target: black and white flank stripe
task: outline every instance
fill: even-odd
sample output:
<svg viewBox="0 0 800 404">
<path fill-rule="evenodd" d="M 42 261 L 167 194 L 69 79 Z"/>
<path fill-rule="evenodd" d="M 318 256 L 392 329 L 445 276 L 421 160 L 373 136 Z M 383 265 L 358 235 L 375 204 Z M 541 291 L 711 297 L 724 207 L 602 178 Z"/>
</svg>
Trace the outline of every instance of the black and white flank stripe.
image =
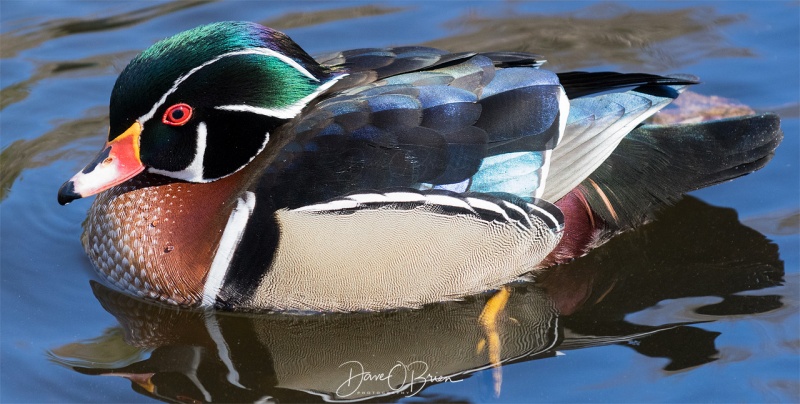
<svg viewBox="0 0 800 404">
<path fill-rule="evenodd" d="M 563 229 L 564 221 L 563 215 L 557 207 L 543 200 L 533 199 L 530 203 L 517 198 L 513 202 L 497 196 L 483 193 L 470 193 L 460 194 L 444 190 L 419 191 L 411 189 L 403 189 L 386 192 L 365 192 L 355 193 L 321 203 L 302 207 L 292 210 L 298 212 L 309 212 L 324 214 L 344 215 L 366 210 L 403 210 L 424 209 L 443 215 L 473 215 L 487 222 L 493 221 L 516 224 L 524 229 L 534 228 L 532 217 L 540 218 L 551 231 L 558 232 Z"/>
</svg>

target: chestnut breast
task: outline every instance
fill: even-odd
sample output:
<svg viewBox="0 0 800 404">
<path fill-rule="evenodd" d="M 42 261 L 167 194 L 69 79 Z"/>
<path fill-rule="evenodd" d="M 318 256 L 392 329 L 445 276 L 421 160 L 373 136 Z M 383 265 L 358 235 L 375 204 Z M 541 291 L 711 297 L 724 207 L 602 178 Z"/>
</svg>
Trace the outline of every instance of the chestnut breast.
<svg viewBox="0 0 800 404">
<path fill-rule="evenodd" d="M 203 285 L 227 220 L 236 202 L 236 198 L 245 186 L 243 171 L 211 183 L 188 183 L 150 174 L 142 174 L 99 195 L 91 207 L 84 228 L 82 243 L 90 259 L 101 274 L 111 283 L 138 296 L 184 306 L 195 306 L 202 300 Z"/>
</svg>

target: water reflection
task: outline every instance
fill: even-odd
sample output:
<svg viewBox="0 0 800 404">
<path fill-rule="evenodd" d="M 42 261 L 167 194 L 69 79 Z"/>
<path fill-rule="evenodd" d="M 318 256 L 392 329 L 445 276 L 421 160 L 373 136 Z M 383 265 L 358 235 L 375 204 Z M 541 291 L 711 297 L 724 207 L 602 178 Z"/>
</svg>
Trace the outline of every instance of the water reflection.
<svg viewBox="0 0 800 404">
<path fill-rule="evenodd" d="M 61 37 L 96 32 L 105 32 L 110 30 L 131 27 L 137 24 L 189 8 L 201 6 L 209 2 L 209 0 L 192 2 L 174 1 L 125 11 L 114 15 L 98 17 L 66 18 L 58 18 L 45 21 L 26 21 L 29 25 L 24 25 L 0 35 L 3 46 L 0 50 L 0 58 L 10 58 L 25 50 L 39 47 L 45 43 Z"/>
<path fill-rule="evenodd" d="M 260 22 L 263 25 L 281 31 L 296 28 L 313 26 L 322 24 L 348 20 L 356 18 L 371 17 L 395 13 L 406 10 L 406 7 L 394 7 L 379 5 L 369 5 L 336 8 L 319 11 L 292 12 L 284 14 L 277 18 L 267 20 Z"/>
<path fill-rule="evenodd" d="M 0 203 L 7 197 L 12 185 L 22 173 L 28 170 L 47 165 L 57 160 L 66 159 L 76 162 L 90 158 L 96 146 L 97 140 L 107 125 L 108 119 L 107 113 L 104 108 L 88 110 L 87 116 L 62 123 L 40 136 L 29 140 L 25 139 L 16 140 L 0 152 L 0 166 L 2 170 L 0 174 Z M 86 147 L 77 147 L 82 141 Z"/>
<path fill-rule="evenodd" d="M 437 383 L 452 383 L 490 366 L 486 332 L 477 322 L 488 295 L 411 310 L 377 313 L 296 316 L 283 314 L 239 315 L 185 311 L 144 303 L 95 283 L 92 289 L 105 310 L 116 317 L 120 325 L 105 331 L 100 337 L 55 348 L 50 352 L 54 361 L 84 374 L 120 376 L 130 380 L 134 391 L 154 398 L 182 401 L 281 401 L 395 399 L 417 394 L 426 399 L 424 388 Z M 550 358 L 562 351 L 612 344 L 628 347 L 643 355 L 670 359 L 664 370 L 677 371 L 717 360 L 715 341 L 719 333 L 705 330 L 699 324 L 731 316 L 760 314 L 783 307 L 779 296 L 739 294 L 782 284 L 784 271 L 776 247 L 758 232 L 739 223 L 734 210 L 710 206 L 690 196 L 661 214 L 659 220 L 639 230 L 617 238 L 586 257 L 544 273 L 534 282 L 514 286 L 507 308 L 498 319 L 502 363 Z M 670 311 L 668 301 L 698 297 L 699 304 L 691 311 Z"/>
<path fill-rule="evenodd" d="M 672 10 L 645 11 L 614 3 L 603 3 L 592 5 L 571 13 L 556 15 L 520 14 L 512 8 L 498 16 L 470 13 L 449 22 L 449 27 L 462 33 L 438 40 L 427 42 L 427 46 L 439 47 L 453 51 L 493 51 L 498 49 L 530 52 L 545 55 L 551 68 L 568 70 L 589 68 L 610 64 L 638 70 L 649 69 L 661 72 L 681 67 L 698 60 L 723 57 L 752 57 L 756 55 L 750 49 L 732 46 L 723 40 L 718 30 L 722 27 L 746 20 L 746 15 L 720 15 L 711 7 L 689 7 Z"/>
</svg>

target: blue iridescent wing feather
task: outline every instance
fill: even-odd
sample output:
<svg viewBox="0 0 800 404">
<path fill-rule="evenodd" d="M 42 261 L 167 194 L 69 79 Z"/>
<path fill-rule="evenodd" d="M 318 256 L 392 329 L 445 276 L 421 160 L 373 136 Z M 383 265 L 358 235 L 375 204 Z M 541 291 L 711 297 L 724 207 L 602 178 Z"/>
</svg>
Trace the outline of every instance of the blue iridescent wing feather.
<svg viewBox="0 0 800 404">
<path fill-rule="evenodd" d="M 529 197 L 538 184 L 535 177 L 524 175 L 529 185 L 508 187 L 503 184 L 522 181 L 520 166 L 509 170 L 487 169 L 487 173 L 479 173 L 487 157 L 520 152 L 540 152 L 554 147 L 558 136 L 558 82 L 555 74 L 531 68 L 498 68 L 490 57 L 479 55 L 443 55 L 434 50 L 425 57 L 425 48 L 408 48 L 416 56 L 405 58 L 432 65 L 431 70 L 415 71 L 361 84 L 332 95 L 316 104 L 285 129 L 293 139 L 280 151 L 272 170 L 276 175 L 274 185 L 282 190 L 282 206 L 295 207 L 367 189 L 406 187 L 421 189 L 436 188 L 466 191 L 470 182 L 477 178 L 481 179 L 480 191 L 514 193 L 526 188 L 526 194 L 517 196 Z M 367 54 L 349 58 L 350 63 L 360 58 L 383 65 L 387 61 L 385 53 L 370 50 Z M 513 160 L 520 164 L 537 164 L 526 172 L 539 170 L 545 159 L 544 154 Z M 303 183 L 305 190 L 287 190 L 289 181 L 293 184 Z M 386 72 L 383 66 L 371 72 L 378 77 Z M 516 181 L 507 181 L 509 176 L 516 176 Z M 466 184 L 455 189 L 451 184 Z M 526 61 L 533 61 L 533 55 L 528 55 Z M 505 63 L 513 59 L 506 55 Z"/>
</svg>

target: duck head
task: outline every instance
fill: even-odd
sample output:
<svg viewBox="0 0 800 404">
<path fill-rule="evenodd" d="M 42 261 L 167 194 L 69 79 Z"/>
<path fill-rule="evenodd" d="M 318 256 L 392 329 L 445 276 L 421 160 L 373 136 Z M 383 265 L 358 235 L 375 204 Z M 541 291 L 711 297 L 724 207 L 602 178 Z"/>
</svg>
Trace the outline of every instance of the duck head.
<svg viewBox="0 0 800 404">
<path fill-rule="evenodd" d="M 264 149 L 268 142 L 270 132 L 298 114 L 312 100 L 342 77 L 320 65 L 284 34 L 254 23 L 222 22 L 198 27 L 158 42 L 133 59 L 117 79 L 111 95 L 109 136 L 101 152 L 83 169 L 62 185 L 58 193 L 58 202 L 63 205 L 77 199 L 95 194 L 120 184 L 144 171 L 180 180 L 200 183 L 214 181 L 239 171 Z"/>
</svg>

